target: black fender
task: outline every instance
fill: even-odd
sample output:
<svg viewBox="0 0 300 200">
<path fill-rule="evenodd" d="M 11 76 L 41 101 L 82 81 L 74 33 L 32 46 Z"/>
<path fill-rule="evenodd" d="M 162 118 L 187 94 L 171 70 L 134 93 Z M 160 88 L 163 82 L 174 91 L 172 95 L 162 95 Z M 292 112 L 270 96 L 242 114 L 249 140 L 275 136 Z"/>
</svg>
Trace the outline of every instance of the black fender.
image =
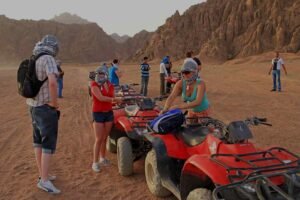
<svg viewBox="0 0 300 200">
<path fill-rule="evenodd" d="M 109 137 L 112 141 L 113 139 L 113 144 L 117 145 L 117 141 L 120 137 L 124 137 L 125 136 L 124 132 L 116 128 L 114 124 L 109 135 Z"/>
</svg>

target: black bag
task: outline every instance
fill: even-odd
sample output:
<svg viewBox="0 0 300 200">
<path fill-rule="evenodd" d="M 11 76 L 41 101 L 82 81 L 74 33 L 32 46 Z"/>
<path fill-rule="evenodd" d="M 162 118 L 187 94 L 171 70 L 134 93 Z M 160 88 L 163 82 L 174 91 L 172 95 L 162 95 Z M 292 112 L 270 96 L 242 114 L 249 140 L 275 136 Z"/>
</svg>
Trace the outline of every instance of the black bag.
<svg viewBox="0 0 300 200">
<path fill-rule="evenodd" d="M 164 134 L 172 132 L 175 132 L 181 128 L 181 126 L 185 121 L 185 117 L 181 110 L 179 109 L 173 109 L 159 116 L 152 121 L 150 123 L 150 127 L 155 133 Z"/>
<path fill-rule="evenodd" d="M 46 76 L 45 80 L 41 81 L 37 78 L 36 71 L 36 60 L 43 55 L 48 55 L 46 54 L 40 54 L 36 56 L 32 56 L 28 59 L 23 60 L 19 66 L 19 68 L 17 74 L 18 93 L 22 96 L 26 98 L 33 98 L 38 94 L 41 87 L 48 78 Z"/>
<path fill-rule="evenodd" d="M 273 70 L 277 70 L 277 64 L 279 60 L 280 59 L 275 58 L 277 59 L 274 59 L 273 66 Z"/>
</svg>

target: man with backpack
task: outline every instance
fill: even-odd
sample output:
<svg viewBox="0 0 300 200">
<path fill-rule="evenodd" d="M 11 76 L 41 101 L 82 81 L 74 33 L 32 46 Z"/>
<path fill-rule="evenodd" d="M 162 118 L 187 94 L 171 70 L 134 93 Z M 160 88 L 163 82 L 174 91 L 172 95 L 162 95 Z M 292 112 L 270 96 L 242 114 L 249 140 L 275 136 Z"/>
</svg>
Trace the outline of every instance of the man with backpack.
<svg viewBox="0 0 300 200">
<path fill-rule="evenodd" d="M 139 66 L 141 66 L 141 90 L 140 92 L 143 96 L 147 96 L 147 90 L 148 92 L 147 87 L 148 89 L 149 76 L 150 66 L 147 61 L 148 61 L 148 57 L 144 57 L 143 59 L 143 63 Z"/>
<path fill-rule="evenodd" d="M 35 67 L 33 72 L 37 79 L 43 82 L 36 96 L 31 98 L 27 98 L 27 104 L 29 105 L 33 128 L 33 143 L 37 165 L 39 172 L 39 177 L 37 187 L 49 193 L 55 194 L 59 194 L 60 190 L 53 185 L 51 181 L 55 180 L 56 176 L 50 176 L 49 173 L 50 160 L 56 149 L 58 129 L 58 123 L 59 115 L 57 97 L 57 77 L 59 74 L 56 62 L 54 58 L 58 52 L 58 41 L 56 37 L 52 35 L 47 35 L 42 38 L 42 40 L 36 44 L 33 51 L 33 55 L 35 58 Z"/>
<path fill-rule="evenodd" d="M 279 57 L 279 52 L 275 52 L 276 54 L 275 58 L 273 59 L 272 60 L 272 64 L 269 71 L 269 75 L 270 75 L 272 71 L 273 83 L 273 89 L 270 91 L 272 92 L 277 90 L 278 89 L 278 92 L 281 92 L 281 81 L 280 76 L 281 66 L 282 66 L 284 70 L 286 75 L 287 75 L 287 71 L 285 67 L 283 59 Z M 278 83 L 278 88 L 277 86 L 277 81 Z"/>
</svg>

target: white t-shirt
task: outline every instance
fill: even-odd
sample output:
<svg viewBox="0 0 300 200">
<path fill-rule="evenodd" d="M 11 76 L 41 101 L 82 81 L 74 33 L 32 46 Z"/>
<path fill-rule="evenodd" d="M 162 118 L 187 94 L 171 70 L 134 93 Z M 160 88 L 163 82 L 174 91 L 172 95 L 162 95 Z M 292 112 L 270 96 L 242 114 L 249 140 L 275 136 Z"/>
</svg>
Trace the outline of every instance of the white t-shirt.
<svg viewBox="0 0 300 200">
<path fill-rule="evenodd" d="M 161 63 L 160 66 L 160 74 L 165 74 L 165 76 L 169 76 L 168 75 L 165 64 L 163 63 Z"/>
<path fill-rule="evenodd" d="M 281 67 L 284 63 L 283 59 L 281 58 L 275 58 L 273 59 L 272 60 L 272 65 L 274 66 L 275 61 L 276 63 L 276 70 L 279 70 L 281 69 Z M 275 70 L 274 68 L 273 66 L 273 70 Z"/>
<path fill-rule="evenodd" d="M 192 58 L 186 58 L 184 61 L 184 63 L 188 61 L 192 61 L 193 62 L 198 66 L 197 62 Z"/>
</svg>

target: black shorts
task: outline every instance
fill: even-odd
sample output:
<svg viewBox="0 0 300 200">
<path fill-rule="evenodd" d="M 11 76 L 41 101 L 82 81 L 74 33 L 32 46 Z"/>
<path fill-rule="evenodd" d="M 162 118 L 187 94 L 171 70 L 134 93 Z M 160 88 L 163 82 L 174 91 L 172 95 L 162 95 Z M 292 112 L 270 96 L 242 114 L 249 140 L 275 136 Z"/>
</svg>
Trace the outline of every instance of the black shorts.
<svg viewBox="0 0 300 200">
<path fill-rule="evenodd" d="M 42 148 L 42 152 L 52 154 L 55 152 L 56 148 L 58 129 L 58 113 L 56 109 L 51 107 L 47 105 L 41 105 L 43 106 L 34 107 L 30 107 L 30 111 L 32 119 L 33 131 L 33 143 L 34 147 Z"/>
<path fill-rule="evenodd" d="M 98 123 L 112 122 L 114 120 L 114 116 L 113 111 L 109 111 L 107 112 L 93 112 L 93 121 L 97 122 Z"/>
</svg>

